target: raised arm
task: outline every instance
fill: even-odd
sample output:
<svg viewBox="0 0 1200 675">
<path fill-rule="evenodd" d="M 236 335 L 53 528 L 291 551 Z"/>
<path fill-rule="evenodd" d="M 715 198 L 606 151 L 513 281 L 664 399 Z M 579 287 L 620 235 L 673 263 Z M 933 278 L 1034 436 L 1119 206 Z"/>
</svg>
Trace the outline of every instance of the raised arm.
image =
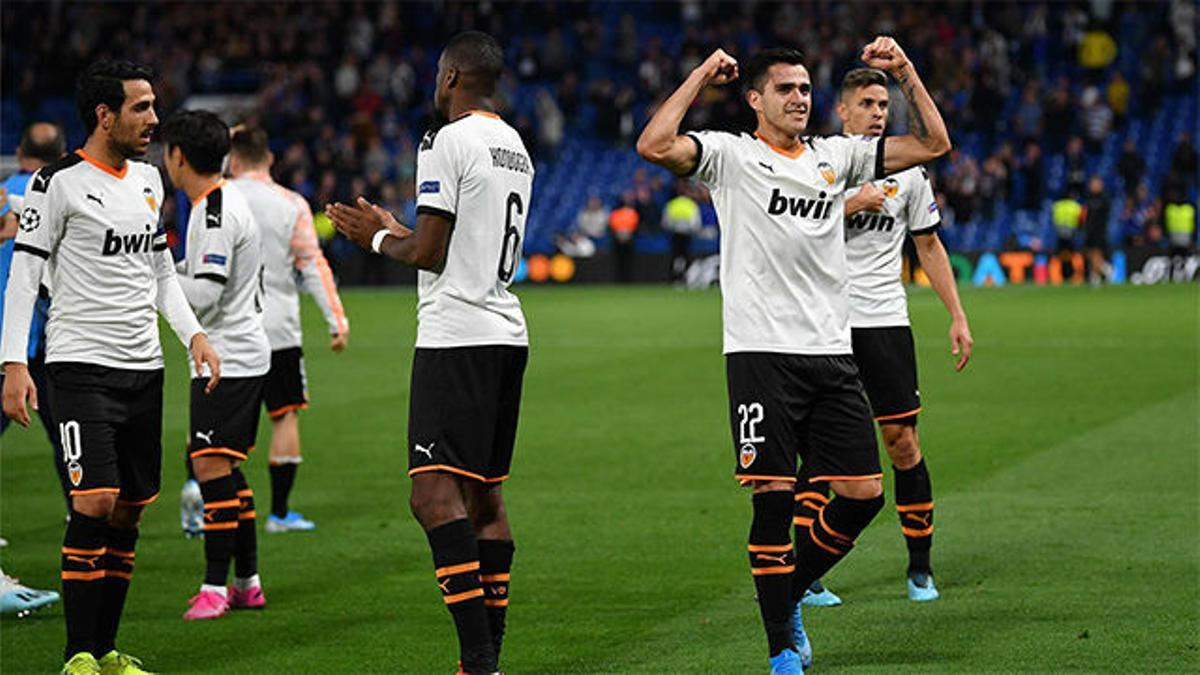
<svg viewBox="0 0 1200 675">
<path fill-rule="evenodd" d="M 907 104 L 909 134 L 902 136 L 889 137 L 885 139 L 884 171 L 889 174 L 931 161 L 949 152 L 951 143 L 944 121 L 914 67 L 897 43 L 890 37 L 878 37 L 864 48 L 860 59 L 869 66 L 887 71 L 896 79 Z"/>
<path fill-rule="evenodd" d="M 738 78 L 738 62 L 721 49 L 717 49 L 701 65 L 694 69 L 676 91 L 663 102 L 647 124 L 637 142 L 637 153 L 646 160 L 664 167 L 679 175 L 685 175 L 694 170 L 698 157 L 698 148 L 693 140 L 679 133 L 679 127 L 688 109 L 706 85 L 723 85 Z"/>
<path fill-rule="evenodd" d="M 915 247 L 922 266 L 930 280 L 931 285 L 943 303 L 951 317 L 949 336 L 952 347 L 952 354 L 957 357 L 955 367 L 956 371 L 961 371 L 967 364 L 971 356 L 973 341 L 967 318 L 958 294 L 954 274 L 949 262 L 948 255 L 936 232 L 914 235 Z"/>
</svg>

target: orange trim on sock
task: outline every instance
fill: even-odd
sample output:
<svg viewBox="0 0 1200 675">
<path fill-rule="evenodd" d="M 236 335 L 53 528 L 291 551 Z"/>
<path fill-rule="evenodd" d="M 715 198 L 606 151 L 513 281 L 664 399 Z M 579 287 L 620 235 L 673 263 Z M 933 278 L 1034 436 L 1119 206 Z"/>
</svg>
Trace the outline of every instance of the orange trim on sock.
<svg viewBox="0 0 1200 675">
<path fill-rule="evenodd" d="M 813 519 L 796 516 L 793 519 L 793 525 L 799 525 L 805 527 L 811 528 L 813 524 Z"/>
<path fill-rule="evenodd" d="M 829 553 L 838 556 L 843 556 L 844 552 L 836 549 L 820 541 L 815 534 L 815 528 L 809 530 L 812 541 Z"/>
<path fill-rule="evenodd" d="M 795 493 L 794 501 L 801 501 L 807 498 L 812 498 L 824 504 L 829 502 L 829 498 L 825 495 L 818 492 L 808 491 Z"/>
<path fill-rule="evenodd" d="M 930 536 L 934 530 L 934 526 L 931 526 L 925 529 L 919 530 L 914 529 L 902 526 L 902 532 L 905 536 L 912 537 L 921 537 Z"/>
<path fill-rule="evenodd" d="M 496 582 L 503 582 L 510 581 L 511 574 L 507 573 L 502 574 L 486 575 L 481 575 L 481 581 L 489 583 Z"/>
<path fill-rule="evenodd" d="M 229 521 L 227 522 L 205 523 L 203 527 L 204 531 L 216 531 L 237 529 L 240 524 L 236 521 Z"/>
<path fill-rule="evenodd" d="M 81 490 L 72 489 L 69 494 L 72 496 L 83 496 L 95 494 L 119 494 L 120 489 L 115 487 L 103 487 L 101 488 L 96 488 Z"/>
<path fill-rule="evenodd" d="M 132 560 L 136 557 L 136 553 L 133 551 L 125 551 L 109 548 L 107 552 L 111 556 Z"/>
<path fill-rule="evenodd" d="M 900 419 L 917 415 L 922 409 L 921 405 L 918 408 L 905 412 L 897 414 L 874 417 L 874 421 L 879 422 L 883 421 Z"/>
<path fill-rule="evenodd" d="M 788 552 L 792 550 L 792 545 L 790 544 L 778 545 L 748 545 L 748 552 Z"/>
<path fill-rule="evenodd" d="M 69 580 L 76 581 L 92 581 L 104 578 L 107 572 L 105 569 L 84 572 L 80 571 L 62 571 L 61 575 L 61 579 L 65 581 Z"/>
<path fill-rule="evenodd" d="M 902 513 L 915 512 L 927 510 L 932 510 L 933 506 L 933 501 L 929 502 L 903 505 L 897 504 L 896 507 L 898 512 Z"/>
<path fill-rule="evenodd" d="M 789 574 L 795 571 L 795 565 L 789 565 L 787 566 L 766 567 L 760 568 L 752 568 L 752 576 L 758 576 L 766 575 Z"/>
<path fill-rule="evenodd" d="M 820 482 L 839 481 L 856 481 L 865 480 L 882 479 L 883 473 L 875 473 L 875 474 L 851 476 L 841 475 L 825 475 L 811 477 L 810 481 Z"/>
<path fill-rule="evenodd" d="M 204 503 L 204 509 L 207 510 L 225 508 L 240 507 L 240 500 L 236 499 L 231 499 L 208 503 Z"/>
<path fill-rule="evenodd" d="M 230 456 L 240 460 L 246 460 L 248 455 L 233 449 L 224 447 L 210 447 L 191 452 L 189 456 L 193 458 L 212 455 L 221 455 Z M 253 450 L 253 446 L 249 449 Z"/>
<path fill-rule="evenodd" d="M 103 547 L 96 549 L 79 549 L 64 546 L 61 550 L 62 554 L 68 555 L 95 556 L 99 556 L 103 555 L 108 551 L 107 547 Z"/>
<path fill-rule="evenodd" d="M 239 513 L 239 520 L 252 520 L 256 518 L 256 511 L 251 511 L 243 512 Z"/>
<path fill-rule="evenodd" d="M 822 509 L 818 514 L 818 520 L 822 529 L 837 539 L 841 540 L 850 545 L 853 545 L 853 539 L 832 529 L 827 523 L 824 517 L 824 512 Z"/>
<path fill-rule="evenodd" d="M 446 605 L 453 604 L 484 596 L 484 591 L 481 589 L 475 589 L 457 594 L 443 597 L 444 601 Z"/>
<path fill-rule="evenodd" d="M 465 572 L 476 571 L 480 569 L 480 565 L 479 560 L 465 563 L 435 569 L 435 576 L 439 579 L 446 576 L 451 576 Z"/>
<path fill-rule="evenodd" d="M 127 580 L 127 581 L 131 580 L 132 573 L 124 571 L 118 570 L 113 570 L 105 570 L 105 578 L 112 577 L 121 578 Z"/>
<path fill-rule="evenodd" d="M 410 477 L 420 473 L 432 471 L 442 471 L 461 475 L 482 482 L 488 482 L 484 476 L 461 469 L 447 465 L 438 464 L 423 466 L 412 469 L 407 473 Z"/>
<path fill-rule="evenodd" d="M 253 490 L 246 488 L 237 492 L 237 496 L 240 498 L 251 497 L 254 495 Z"/>
<path fill-rule="evenodd" d="M 808 500 L 803 500 L 800 505 L 803 506 L 814 511 L 818 511 L 822 510 L 825 505 L 824 503 L 815 503 Z"/>
<path fill-rule="evenodd" d="M 274 419 L 285 415 L 290 412 L 308 409 L 309 405 L 306 401 L 305 403 L 289 404 L 273 410 L 268 410 L 267 415 Z"/>
<path fill-rule="evenodd" d="M 506 598 L 501 599 L 485 599 L 484 602 L 485 607 L 507 607 L 510 601 Z"/>
</svg>

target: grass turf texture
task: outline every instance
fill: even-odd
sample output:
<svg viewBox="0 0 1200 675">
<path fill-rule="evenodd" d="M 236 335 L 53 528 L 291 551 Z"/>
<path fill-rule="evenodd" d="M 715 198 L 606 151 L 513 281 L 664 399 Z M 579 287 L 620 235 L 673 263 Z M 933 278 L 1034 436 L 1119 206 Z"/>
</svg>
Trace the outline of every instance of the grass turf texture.
<svg viewBox="0 0 1200 675">
<path fill-rule="evenodd" d="M 934 294 L 918 290 L 911 298 L 925 406 L 920 429 L 933 477 L 938 510 L 934 565 L 943 600 L 921 606 L 904 596 L 905 548 L 890 504 L 827 583 L 847 601 L 841 608 L 806 610 L 819 672 L 1112 671 L 1200 669 L 1200 586 L 1197 286 L 965 290 L 977 342 L 975 359 L 964 374 L 953 374 L 945 336 L 946 318 Z M 654 288 L 583 288 L 521 289 L 533 337 L 514 476 L 505 488 L 518 545 L 503 666 L 510 672 L 766 672 L 766 651 L 743 547 L 749 522 L 749 494 L 734 484 L 721 354 L 719 295 Z M 180 618 L 202 575 L 202 543 L 181 537 L 177 515 L 186 414 L 182 350 L 168 343 L 163 496 L 147 513 L 119 645 L 164 672 L 451 672 L 457 655 L 450 618 L 440 601 L 424 536 L 408 513 L 405 438 L 408 372 L 415 324 L 412 292 L 352 291 L 343 296 L 354 327 L 348 353 L 331 355 L 311 305 L 305 305 L 307 360 L 314 406 L 301 417 L 305 457 L 292 504 L 319 524 L 317 532 L 267 536 L 259 532 L 268 609 L 190 624 Z M 4 569 L 37 588 L 56 588 L 63 513 L 44 436 L 35 429 L 13 428 L 3 437 L 0 530 L 12 543 L 3 552 Z M 58 606 L 28 619 L 0 622 L 0 670 L 51 672 L 62 664 L 63 613 Z M 263 515 L 269 502 L 266 421 L 247 471 Z"/>
</svg>

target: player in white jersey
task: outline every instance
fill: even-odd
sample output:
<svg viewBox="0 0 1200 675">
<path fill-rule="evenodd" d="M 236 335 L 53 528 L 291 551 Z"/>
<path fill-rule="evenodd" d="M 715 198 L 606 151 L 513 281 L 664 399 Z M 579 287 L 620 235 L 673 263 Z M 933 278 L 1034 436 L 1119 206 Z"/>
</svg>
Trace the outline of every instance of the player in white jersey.
<svg viewBox="0 0 1200 675">
<path fill-rule="evenodd" d="M 215 619 L 231 608 L 261 608 L 266 604 L 257 572 L 257 551 L 253 494 L 240 467 L 254 448 L 265 377 L 270 365 L 270 346 L 262 322 L 262 258 L 260 232 L 242 191 L 222 179 L 221 168 L 230 143 L 228 127 L 215 114 L 205 111 L 180 111 L 166 120 L 160 131 L 164 146 L 164 163 L 170 179 L 191 201 L 184 260 L 180 263 L 180 283 L 215 347 L 224 355 L 224 377 L 219 387 L 207 394 L 198 378 L 191 382 L 189 455 L 204 503 L 204 547 L 206 570 L 203 583 L 183 617 L 188 620 Z M 231 562 L 237 559 L 233 585 L 226 589 Z"/>
<path fill-rule="evenodd" d="M 37 392 L 25 367 L 28 327 L 44 269 L 52 299 L 48 328 L 46 360 L 50 374 L 50 403 L 59 422 L 63 448 L 60 467 L 72 485 L 72 508 L 62 548 L 62 584 L 67 637 L 65 673 L 140 672 L 136 660 L 115 650 L 115 640 L 133 568 L 141 511 L 157 496 L 160 478 L 163 365 L 156 314 L 163 314 L 184 345 L 189 345 L 198 375 L 203 363 L 210 373 L 206 388 L 216 387 L 221 365 L 180 288 L 159 222 L 163 188 L 157 168 L 130 159 L 144 154 L 157 124 L 150 69 L 127 62 L 97 62 L 80 75 L 76 99 L 88 136 L 83 148 L 35 173 L 26 196 L 5 303 L 5 318 L 0 353 L 5 369 L 3 404 L 5 414 L 28 426 L 27 402 L 37 407 Z"/>
<path fill-rule="evenodd" d="M 399 226 L 389 214 L 359 197 L 357 208 L 335 203 L 327 209 L 339 230 L 357 244 L 418 268 L 418 328 L 411 383 L 408 439 L 413 512 L 425 530 L 432 550 L 438 583 L 458 629 L 462 672 L 489 673 L 496 671 L 504 628 L 514 547 L 500 487 L 508 476 L 517 427 L 522 380 L 528 354 L 526 326 L 518 298 L 508 290 L 520 258 L 533 178 L 533 164 L 517 132 L 493 112 L 496 85 L 503 67 L 502 49 L 491 36 L 471 30 L 453 37 L 440 57 L 434 106 L 447 123 L 424 136 L 417 159 L 418 213 L 414 230 Z"/>
<path fill-rule="evenodd" d="M 265 131 L 253 128 L 235 128 L 232 138 L 228 166 L 233 181 L 245 194 L 262 233 L 264 268 L 264 322 L 271 345 L 271 366 L 264 390 L 264 403 L 272 423 L 270 453 L 271 511 L 266 524 L 267 533 L 315 529 L 315 524 L 289 508 L 289 496 L 301 460 L 298 411 L 308 407 L 307 379 L 303 361 L 299 293 L 301 287 L 313 298 L 325 318 L 330 337 L 330 347 L 336 354 L 346 347 L 349 332 L 348 323 L 332 273 L 320 248 L 308 202 L 302 196 L 275 183 L 269 173 L 273 158 Z"/>
<path fill-rule="evenodd" d="M 800 52 L 790 49 L 768 49 L 751 56 L 745 72 L 745 100 L 758 116 L 755 135 L 712 132 L 681 135 L 678 128 L 689 106 L 708 84 L 724 84 L 738 77 L 738 63 L 721 49 L 713 53 L 656 112 L 637 143 L 640 155 L 681 175 L 693 173 L 710 188 L 722 230 L 721 251 L 724 339 L 737 479 L 753 486 L 754 513 L 748 550 L 774 673 L 798 673 L 812 656 L 797 602 L 805 589 L 842 558 L 882 505 L 881 473 L 869 407 L 852 357 L 842 212 L 846 189 L 947 153 L 951 144 L 935 106 L 900 47 L 891 39 L 880 37 L 863 49 L 862 60 L 893 72 L 910 103 L 913 134 L 897 138 L 803 137 L 811 109 L 811 83 Z M 796 480 L 797 454 L 814 474 L 830 482 L 837 497 L 820 508 L 810 536 L 790 543 Z"/>
</svg>

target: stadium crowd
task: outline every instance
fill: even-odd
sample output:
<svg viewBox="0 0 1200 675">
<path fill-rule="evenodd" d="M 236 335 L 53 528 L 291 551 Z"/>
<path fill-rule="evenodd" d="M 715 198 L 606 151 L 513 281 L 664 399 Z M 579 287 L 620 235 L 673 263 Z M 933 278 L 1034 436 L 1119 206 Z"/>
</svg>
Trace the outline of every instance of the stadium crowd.
<svg viewBox="0 0 1200 675">
<path fill-rule="evenodd" d="M 439 4 L 435 14 L 426 3 L 139 3 L 118 14 L 92 3 L 25 3 L 3 16 L 6 34 L 15 37 L 3 66 L 3 152 L 13 151 L 23 125 L 40 118 L 62 122 L 73 142 L 82 139 L 70 102 L 74 73 L 98 56 L 128 57 L 156 65 L 160 110 L 166 113 L 200 96 L 244 95 L 254 101 L 252 117 L 271 134 L 277 180 L 303 194 L 314 208 L 363 193 L 413 222 L 416 142 L 433 120 L 430 102 L 439 44 L 458 30 L 475 27 L 504 37 L 507 63 L 502 108 L 537 160 L 539 174 L 525 252 L 625 247 L 633 231 L 633 249 L 666 251 L 671 233 L 662 231 L 663 209 L 678 190 L 668 174 L 637 162 L 632 141 L 650 112 L 705 55 L 719 45 L 736 56 L 771 43 L 804 47 L 814 85 L 814 133 L 838 132 L 835 104 L 841 75 L 856 64 L 857 49 L 870 34 L 896 34 L 925 75 L 955 141 L 955 151 L 931 168 L 942 210 L 947 244 L 957 248 L 1046 247 L 1054 199 L 1088 199 L 1084 185 L 1096 175 L 1111 205 L 1110 244 L 1155 243 L 1167 240 L 1165 216 L 1171 205 L 1192 205 L 1196 204 L 1196 148 L 1188 132 L 1196 126 L 1196 7 L 1190 0 L 1155 3 L 1080 2 L 1060 3 L 726 3 L 686 0 L 660 3 L 535 2 Z M 735 88 L 709 89 L 684 124 L 695 129 L 750 116 Z M 597 212 L 624 213 L 620 237 L 594 225 Z M 699 204 L 703 225 L 716 222 L 704 191 L 686 188 Z M 330 262 L 362 253 L 333 240 Z M 904 106 L 893 105 L 893 127 L 904 128 Z"/>
</svg>

